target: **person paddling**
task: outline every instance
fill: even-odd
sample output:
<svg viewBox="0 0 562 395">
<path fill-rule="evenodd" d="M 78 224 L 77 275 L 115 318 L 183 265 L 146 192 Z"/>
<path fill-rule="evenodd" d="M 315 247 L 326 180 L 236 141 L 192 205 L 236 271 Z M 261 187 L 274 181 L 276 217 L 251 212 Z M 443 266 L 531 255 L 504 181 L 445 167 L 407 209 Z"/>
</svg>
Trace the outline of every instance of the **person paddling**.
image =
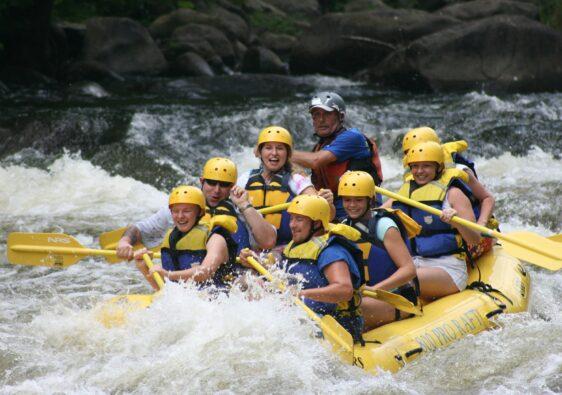
<svg viewBox="0 0 562 395">
<path fill-rule="evenodd" d="M 477 224 L 493 229 L 499 230 L 499 223 L 493 216 L 493 212 L 495 204 L 495 198 L 480 181 L 477 176 L 474 162 L 462 156 L 461 152 L 465 151 L 468 147 L 468 143 L 463 140 L 448 142 L 442 144 L 440 139 L 434 129 L 425 126 L 409 130 L 403 138 L 402 145 L 404 156 L 403 160 L 405 169 L 404 178 L 407 181 L 412 179 L 411 173 L 407 164 L 405 163 L 409 149 L 420 143 L 431 141 L 441 144 L 444 154 L 444 167 L 448 169 L 457 169 L 465 173 L 458 176 L 468 185 L 479 204 L 479 215 L 477 218 Z M 470 246 L 470 255 L 471 259 L 476 259 L 492 249 L 496 239 L 490 238 L 482 238 L 479 244 Z"/>
<path fill-rule="evenodd" d="M 269 126 L 260 131 L 258 138 L 256 150 L 256 156 L 260 158 L 261 164 L 258 169 L 249 170 L 238 178 L 237 185 L 243 188 L 248 192 L 249 200 L 256 209 L 269 207 L 292 201 L 294 197 L 303 194 L 315 195 L 317 193 L 309 177 L 293 172 L 290 160 L 293 149 L 293 140 L 289 130 L 279 126 Z M 276 246 L 283 246 L 291 240 L 291 232 L 289 226 L 289 214 L 285 211 L 281 213 L 266 214 L 265 219 L 277 229 L 277 235 Z M 335 209 L 333 205 L 333 194 L 328 190 L 322 190 L 318 193 L 329 201 L 335 216 Z"/>
<path fill-rule="evenodd" d="M 330 314 L 358 340 L 363 328 L 363 319 L 360 312 L 358 292 L 361 282 L 358 263 L 362 258 L 361 251 L 346 237 L 359 238 L 359 232 L 343 224 L 333 225 L 329 223 L 330 207 L 327 201 L 320 196 L 302 195 L 294 198 L 288 209 L 290 216 L 290 227 L 292 234 L 292 241 L 285 247 L 279 265 L 289 273 L 303 278 L 303 288 L 299 295 L 310 308 L 320 315 Z M 245 249 L 240 256 L 242 263 L 247 267 L 246 257 L 254 253 Z"/>
<path fill-rule="evenodd" d="M 343 124 L 346 117 L 346 106 L 341 96 L 334 92 L 319 92 L 313 96 L 309 106 L 309 111 L 311 115 L 315 135 L 320 139 L 311 152 L 295 151 L 292 158 L 293 162 L 304 167 L 312 170 L 312 181 L 317 190 L 325 188 L 330 189 L 335 197 L 336 215 L 337 219 L 346 215 L 342 205 L 341 198 L 337 197 L 337 190 L 339 178 L 348 170 L 364 170 L 373 176 L 378 186 L 383 180 L 382 169 L 375 140 L 367 137 L 355 128 L 348 128 Z M 382 199 L 378 198 L 379 204 Z"/>
<path fill-rule="evenodd" d="M 374 209 L 375 183 L 373 179 L 368 173 L 361 171 L 348 171 L 341 177 L 338 188 L 338 195 L 342 198 L 344 209 L 347 215 L 341 222 L 358 230 L 361 234 L 361 238 L 356 242 L 363 253 L 365 289 L 370 290 L 382 289 L 399 294 L 409 299 L 412 303 L 417 304 L 418 291 L 413 281 L 417 282 L 416 271 L 410 252 L 410 246 L 409 237 L 415 235 L 421 228 L 400 210 Z M 400 311 L 389 304 L 372 298 L 363 298 L 361 308 L 365 322 L 365 331 L 389 322 L 402 319 L 411 315 Z M 403 222 L 409 224 L 407 228 Z"/>
<path fill-rule="evenodd" d="M 435 298 L 458 292 L 466 287 L 468 276 L 466 262 L 467 247 L 478 243 L 481 238 L 478 233 L 468 228 L 450 222 L 454 215 L 473 222 L 478 215 L 478 206 L 475 198 L 466 184 L 459 176 L 458 170 L 444 168 L 444 155 L 442 147 L 437 142 L 427 142 L 416 145 L 409 150 L 406 161 L 411 170 L 413 179 L 405 182 L 399 190 L 398 194 L 442 210 L 441 218 L 393 200 L 385 202 L 395 208 L 399 208 L 415 220 L 422 228 L 421 233 L 413 239 L 412 248 L 422 297 Z"/>
<path fill-rule="evenodd" d="M 200 180 L 207 207 L 205 216 L 209 218 L 218 215 L 227 215 L 236 219 L 238 231 L 232 236 L 238 245 L 238 251 L 244 248 L 252 247 L 266 249 L 274 247 L 276 239 L 276 230 L 272 225 L 265 221 L 263 217 L 249 202 L 247 192 L 242 188 L 235 186 L 237 179 L 237 169 L 235 164 L 227 158 L 209 158 L 204 167 Z M 150 247 L 160 244 L 167 229 L 174 225 L 169 208 L 163 208 L 151 216 L 128 227 L 117 245 L 117 255 L 122 259 L 131 259 L 133 255 L 133 245 L 139 241 Z"/>
<path fill-rule="evenodd" d="M 168 230 L 164 238 L 161 249 L 161 265 L 156 264 L 149 270 L 142 257 L 147 252 L 151 257 L 153 252 L 144 248 L 135 252 L 134 257 L 138 268 L 155 290 L 159 289 L 152 275 L 155 272 L 172 281 L 191 280 L 201 284 L 211 284 L 218 288 L 225 288 L 233 278 L 237 246 L 231 234 L 237 231 L 236 221 L 231 216 L 219 215 L 207 221 L 202 220 L 205 214 L 206 206 L 205 198 L 201 190 L 195 187 L 182 185 L 171 191 L 169 198 L 169 207 L 174 227 Z"/>
</svg>

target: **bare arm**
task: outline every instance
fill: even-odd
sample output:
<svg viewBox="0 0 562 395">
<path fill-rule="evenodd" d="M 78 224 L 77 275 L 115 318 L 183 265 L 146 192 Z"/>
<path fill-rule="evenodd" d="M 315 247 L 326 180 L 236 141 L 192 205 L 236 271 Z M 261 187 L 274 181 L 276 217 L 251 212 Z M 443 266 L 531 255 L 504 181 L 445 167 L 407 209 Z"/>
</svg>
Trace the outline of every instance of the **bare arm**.
<svg viewBox="0 0 562 395">
<path fill-rule="evenodd" d="M 316 152 L 294 151 L 292 154 L 291 160 L 295 163 L 301 166 L 315 170 L 316 170 L 329 164 L 336 161 L 337 159 L 335 155 L 329 151 L 325 150 L 321 150 Z"/>
<path fill-rule="evenodd" d="M 389 228 L 384 237 L 383 243 L 391 258 L 397 267 L 397 271 L 393 273 L 390 277 L 376 284 L 371 288 L 375 289 L 391 290 L 407 283 L 416 276 L 416 270 L 411 256 L 397 228 Z"/>
<path fill-rule="evenodd" d="M 268 222 L 264 218 L 255 208 L 251 206 L 248 197 L 247 191 L 235 185 L 231 192 L 231 200 L 236 204 L 244 218 L 255 240 L 261 249 L 272 249 L 275 245 L 277 236 L 275 228 Z"/>
<path fill-rule="evenodd" d="M 453 186 L 448 192 L 448 199 L 452 209 L 456 211 L 456 215 L 464 219 L 472 222 L 476 222 L 469 198 L 459 189 Z M 481 237 L 479 233 L 455 223 L 451 223 L 451 226 L 457 229 L 465 241 L 469 244 L 476 244 L 480 241 Z M 443 210 L 444 214 L 440 218 L 446 222 L 450 222 L 450 217 L 444 212 L 447 210 Z"/>
<path fill-rule="evenodd" d="M 116 250 L 117 256 L 122 259 L 131 260 L 134 254 L 133 247 L 137 242 L 142 242 L 142 238 L 140 230 L 134 225 L 130 225 L 125 231 L 122 237 L 118 242 Z"/>
<path fill-rule="evenodd" d="M 471 189 L 475 197 L 479 200 L 480 204 L 480 214 L 477 223 L 483 226 L 485 226 L 492 214 L 495 204 L 495 198 L 474 175 L 472 171 L 466 169 L 465 171 L 468 173 L 469 177 L 468 185 Z"/>
<path fill-rule="evenodd" d="M 217 234 L 213 234 L 208 241 L 206 245 L 207 251 L 206 255 L 201 264 L 186 270 L 176 271 L 164 271 L 163 275 L 174 281 L 193 279 L 196 282 L 203 282 L 212 278 L 221 265 L 228 261 L 228 254 L 227 243 L 223 236 Z"/>
<path fill-rule="evenodd" d="M 320 302 L 336 303 L 349 301 L 353 296 L 353 288 L 351 280 L 351 276 L 346 261 L 335 261 L 326 267 L 323 272 L 327 279 L 328 279 L 329 285 L 325 287 L 308 289 L 301 291 L 300 295 Z"/>
</svg>

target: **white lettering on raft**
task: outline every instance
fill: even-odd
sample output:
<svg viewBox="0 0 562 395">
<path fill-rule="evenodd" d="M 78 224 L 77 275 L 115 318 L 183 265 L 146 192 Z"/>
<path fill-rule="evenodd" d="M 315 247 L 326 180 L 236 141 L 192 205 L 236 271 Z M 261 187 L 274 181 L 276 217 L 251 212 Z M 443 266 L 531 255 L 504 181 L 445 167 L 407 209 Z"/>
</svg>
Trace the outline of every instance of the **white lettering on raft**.
<svg viewBox="0 0 562 395">
<path fill-rule="evenodd" d="M 424 351 L 431 350 L 448 345 L 454 341 L 463 337 L 471 333 L 475 333 L 479 329 L 485 327 L 485 322 L 475 309 L 470 309 L 460 316 L 431 329 L 428 330 L 415 338 Z"/>
<path fill-rule="evenodd" d="M 61 243 L 68 244 L 71 242 L 70 239 L 66 238 L 54 237 L 48 237 L 47 240 L 50 243 Z"/>
</svg>

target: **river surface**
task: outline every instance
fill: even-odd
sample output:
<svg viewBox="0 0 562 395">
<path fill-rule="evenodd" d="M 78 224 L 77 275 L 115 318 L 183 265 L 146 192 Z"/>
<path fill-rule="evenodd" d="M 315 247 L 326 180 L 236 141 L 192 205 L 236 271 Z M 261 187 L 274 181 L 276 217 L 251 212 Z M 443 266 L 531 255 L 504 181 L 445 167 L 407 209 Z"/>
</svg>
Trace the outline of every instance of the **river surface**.
<svg viewBox="0 0 562 395">
<path fill-rule="evenodd" d="M 443 350 L 428 353 L 398 373 L 372 376 L 357 368 L 343 365 L 311 335 L 312 328 L 300 311 L 278 295 L 267 294 L 251 303 L 241 293 L 210 302 L 191 288 L 171 283 L 151 308 L 131 313 L 125 325 L 108 329 L 97 320 L 98 307 L 113 295 L 151 292 L 132 263 L 109 264 L 99 258 L 87 258 L 64 270 L 8 264 L 5 245 L 9 232 L 60 232 L 75 236 L 83 245 L 97 249 L 99 234 L 142 218 L 166 204 L 168 189 L 181 182 L 195 183 L 205 160 L 212 156 L 230 156 L 239 166 L 239 172 L 258 166 L 251 150 L 260 129 L 271 124 L 284 125 L 294 134 L 297 148 L 310 149 L 314 143 L 306 102 L 314 90 L 337 90 L 347 101 L 349 124 L 378 139 L 387 189 L 396 190 L 400 184 L 400 142 L 409 127 L 432 125 L 446 141 L 462 138 L 470 142 L 469 155 L 476 160 L 479 177 L 495 196 L 502 231 L 527 230 L 546 236 L 562 232 L 562 93 L 492 96 L 481 92 L 415 95 L 382 90 L 345 79 L 324 77 L 228 76 L 205 79 L 155 79 L 103 85 L 87 84 L 67 88 L 45 87 L 7 92 L 0 99 L 0 370 L 0 393 L 15 394 L 74 393 L 275 393 L 494 394 L 562 393 L 562 275 L 528 265 L 533 280 L 529 312 L 499 318 L 500 329 L 468 337 Z"/>
</svg>

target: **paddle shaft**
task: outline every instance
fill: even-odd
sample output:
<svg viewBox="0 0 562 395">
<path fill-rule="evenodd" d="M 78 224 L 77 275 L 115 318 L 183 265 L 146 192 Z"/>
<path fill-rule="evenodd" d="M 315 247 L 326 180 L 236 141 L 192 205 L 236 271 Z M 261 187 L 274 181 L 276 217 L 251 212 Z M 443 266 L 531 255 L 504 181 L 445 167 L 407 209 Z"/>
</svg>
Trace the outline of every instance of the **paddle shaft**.
<svg viewBox="0 0 562 395">
<path fill-rule="evenodd" d="M 547 251 L 541 250 L 529 244 L 517 239 L 493 230 L 456 216 L 455 216 L 450 220 L 453 222 L 479 232 L 486 237 L 495 237 L 506 241 L 547 257 L 558 260 L 562 258 L 558 256 L 551 254 Z M 383 194 L 393 199 L 438 216 L 442 215 L 442 211 L 408 198 L 379 187 L 375 187 L 376 192 Z"/>
<path fill-rule="evenodd" d="M 115 257 L 117 254 L 115 250 L 108 250 L 94 249 L 83 247 L 68 247 L 46 246 L 17 245 L 16 245 L 10 246 L 13 251 L 20 252 L 30 252 L 52 254 L 59 254 L 81 256 L 108 256 Z M 160 253 L 154 253 L 155 258 L 160 258 Z"/>
<path fill-rule="evenodd" d="M 293 302 L 300 307 L 306 312 L 309 317 L 319 324 L 323 331 L 327 331 L 329 336 L 337 341 L 339 346 L 351 353 L 353 353 L 353 348 L 339 337 L 331 328 L 326 325 L 323 325 L 322 319 L 311 309 L 303 302 L 299 298 L 293 298 Z M 256 270 L 270 281 L 273 282 L 273 278 L 270 272 L 261 265 L 257 260 L 252 257 L 248 257 L 248 261 L 252 266 Z M 280 281 L 277 286 L 282 291 L 286 290 L 286 285 Z"/>
<path fill-rule="evenodd" d="M 164 287 L 164 282 L 161 276 L 158 272 L 153 272 L 153 277 L 157 284 L 159 288 L 161 291 Z M 151 269 L 154 267 L 153 263 L 149 255 L 147 254 L 143 254 L 143 259 L 148 268 Z"/>
</svg>

